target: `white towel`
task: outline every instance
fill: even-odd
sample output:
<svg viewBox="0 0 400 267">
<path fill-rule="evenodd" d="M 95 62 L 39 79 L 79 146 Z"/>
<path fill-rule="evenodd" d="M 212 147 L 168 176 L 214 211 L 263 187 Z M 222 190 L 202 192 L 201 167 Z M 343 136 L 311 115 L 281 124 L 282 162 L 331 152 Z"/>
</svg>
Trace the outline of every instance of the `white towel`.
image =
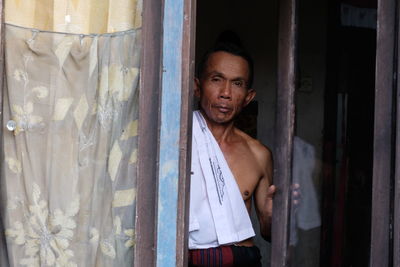
<svg viewBox="0 0 400 267">
<path fill-rule="evenodd" d="M 189 235 L 189 248 L 204 248 L 239 242 L 255 235 L 248 212 L 235 179 L 229 167 L 217 142 L 208 128 L 204 119 L 199 111 L 195 111 L 193 119 L 192 167 L 191 186 L 191 193 Z"/>
</svg>

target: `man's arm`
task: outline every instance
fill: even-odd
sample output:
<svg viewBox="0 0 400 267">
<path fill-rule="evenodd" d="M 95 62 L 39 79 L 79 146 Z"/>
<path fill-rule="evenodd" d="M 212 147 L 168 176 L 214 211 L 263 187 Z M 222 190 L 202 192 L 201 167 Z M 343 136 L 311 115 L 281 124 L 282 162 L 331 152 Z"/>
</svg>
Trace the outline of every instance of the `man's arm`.
<svg viewBox="0 0 400 267">
<path fill-rule="evenodd" d="M 272 210 L 273 208 L 273 197 L 276 189 L 274 185 L 272 185 L 273 163 L 272 156 L 271 152 L 267 149 L 263 149 L 263 151 L 260 151 L 256 157 L 260 159 L 260 163 L 263 171 L 263 175 L 260 180 L 254 194 L 255 202 L 255 207 L 258 218 L 260 225 L 260 231 L 262 236 L 265 240 L 270 241 L 271 233 Z"/>
</svg>

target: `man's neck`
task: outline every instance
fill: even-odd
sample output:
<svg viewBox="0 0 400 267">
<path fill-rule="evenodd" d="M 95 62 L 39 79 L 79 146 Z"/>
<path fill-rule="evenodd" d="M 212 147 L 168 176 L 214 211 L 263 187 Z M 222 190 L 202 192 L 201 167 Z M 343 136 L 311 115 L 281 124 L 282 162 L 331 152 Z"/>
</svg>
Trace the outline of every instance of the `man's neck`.
<svg viewBox="0 0 400 267">
<path fill-rule="evenodd" d="M 202 112 L 204 118 L 205 118 L 207 125 L 209 129 L 212 133 L 214 137 L 219 144 L 229 141 L 230 138 L 233 137 L 235 128 L 234 125 L 234 121 L 231 121 L 227 123 L 217 123 L 210 120 L 209 120 L 207 116 Z"/>
</svg>

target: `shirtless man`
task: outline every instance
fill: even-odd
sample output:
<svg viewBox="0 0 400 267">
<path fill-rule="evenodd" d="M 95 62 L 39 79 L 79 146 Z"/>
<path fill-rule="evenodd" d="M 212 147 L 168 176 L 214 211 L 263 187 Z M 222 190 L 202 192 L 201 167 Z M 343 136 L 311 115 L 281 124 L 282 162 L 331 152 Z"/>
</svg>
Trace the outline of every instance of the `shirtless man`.
<svg viewBox="0 0 400 267">
<path fill-rule="evenodd" d="M 195 95 L 199 100 L 199 108 L 212 134 L 215 138 L 233 174 L 249 213 L 251 209 L 252 197 L 254 197 L 255 208 L 260 224 L 260 231 L 265 240 L 269 240 L 272 214 L 272 200 L 275 190 L 272 184 L 272 174 L 273 170 L 272 155 L 269 149 L 256 140 L 234 126 L 234 120 L 244 107 L 252 101 L 256 93 L 252 88 L 253 68 L 251 59 L 241 48 L 234 45 L 222 45 L 211 50 L 200 65 L 198 72 L 198 76 L 195 80 Z M 235 246 L 248 247 L 254 247 L 252 237 L 235 243 Z M 226 266 L 224 265 L 203 265 L 207 266 Z"/>
</svg>

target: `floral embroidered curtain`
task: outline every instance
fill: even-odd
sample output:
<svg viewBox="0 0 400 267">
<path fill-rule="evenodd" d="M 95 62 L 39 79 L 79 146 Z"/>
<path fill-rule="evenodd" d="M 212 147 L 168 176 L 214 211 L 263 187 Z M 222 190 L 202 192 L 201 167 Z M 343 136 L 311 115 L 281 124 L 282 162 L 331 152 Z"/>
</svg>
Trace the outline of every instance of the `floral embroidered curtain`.
<svg viewBox="0 0 400 267">
<path fill-rule="evenodd" d="M 111 23 L 110 15 L 104 18 L 108 23 L 105 29 L 112 33 L 104 33 L 85 26 L 82 33 L 77 34 L 74 19 L 79 17 L 71 13 L 61 16 L 68 25 L 60 29 L 54 21 L 53 27 L 33 28 L 37 23 L 21 23 L 21 19 L 9 15 L 18 8 L 24 11 L 30 7 L 24 5 L 52 2 L 54 7 L 61 2 L 67 2 L 78 15 L 81 1 L 10 1 L 6 2 L 6 18 L 13 18 L 5 27 L 6 51 L 6 82 L 2 90 L 3 97 L 2 118 L 2 145 L 0 185 L 1 199 L 0 205 L 2 228 L 0 239 L 0 266 L 133 266 L 133 252 L 135 241 L 135 210 L 138 100 L 141 40 L 138 20 L 141 4 L 131 0 L 132 11 L 126 22 Z M 52 14 L 61 13 L 54 9 Z M 38 11 L 33 9 L 36 17 Z"/>
</svg>

